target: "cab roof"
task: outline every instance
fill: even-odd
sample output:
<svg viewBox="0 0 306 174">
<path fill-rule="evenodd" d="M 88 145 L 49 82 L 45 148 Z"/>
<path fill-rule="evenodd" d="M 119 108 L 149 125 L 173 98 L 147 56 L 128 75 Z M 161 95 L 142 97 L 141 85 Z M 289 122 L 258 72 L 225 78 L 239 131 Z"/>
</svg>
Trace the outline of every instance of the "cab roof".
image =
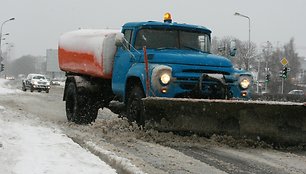
<svg viewBox="0 0 306 174">
<path fill-rule="evenodd" d="M 194 31 L 199 31 L 204 32 L 211 33 L 211 29 L 210 31 L 208 28 L 198 25 L 185 24 L 173 22 L 174 23 L 162 22 L 153 21 L 149 21 L 147 22 L 130 22 L 123 25 L 123 28 L 127 29 L 128 28 L 139 28 L 137 29 L 144 28 L 167 28 L 172 29 L 170 28 L 177 29 L 182 29 Z"/>
</svg>

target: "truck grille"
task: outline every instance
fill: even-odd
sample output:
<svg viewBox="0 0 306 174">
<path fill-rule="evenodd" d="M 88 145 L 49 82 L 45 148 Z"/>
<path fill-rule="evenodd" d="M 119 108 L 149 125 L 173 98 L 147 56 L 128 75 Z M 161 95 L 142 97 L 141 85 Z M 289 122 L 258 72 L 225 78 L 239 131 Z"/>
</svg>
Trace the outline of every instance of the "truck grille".
<svg viewBox="0 0 306 174">
<path fill-rule="evenodd" d="M 177 75 L 175 82 L 179 85 L 181 89 L 186 90 L 186 93 L 182 94 L 180 94 L 176 97 L 182 97 L 201 98 L 224 98 L 227 92 L 225 91 L 229 91 L 231 84 L 235 81 L 232 79 L 228 79 L 225 77 L 231 74 L 227 72 L 214 71 L 204 70 L 183 70 L 184 73 L 181 73 Z M 202 83 L 200 85 L 200 76 L 204 75 L 205 74 L 216 74 L 223 75 L 225 78 L 225 82 L 224 80 L 223 85 L 219 80 L 212 78 L 206 78 L 202 79 Z"/>
</svg>

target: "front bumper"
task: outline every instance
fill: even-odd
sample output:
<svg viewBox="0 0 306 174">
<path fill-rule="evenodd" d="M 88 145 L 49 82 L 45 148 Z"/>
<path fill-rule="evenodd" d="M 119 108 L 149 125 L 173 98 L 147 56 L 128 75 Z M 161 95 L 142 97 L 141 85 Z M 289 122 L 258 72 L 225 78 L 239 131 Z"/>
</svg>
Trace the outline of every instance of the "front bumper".
<svg viewBox="0 0 306 174">
<path fill-rule="evenodd" d="M 49 90 L 50 88 L 50 86 L 46 85 L 32 85 L 33 88 L 39 90 Z"/>
</svg>

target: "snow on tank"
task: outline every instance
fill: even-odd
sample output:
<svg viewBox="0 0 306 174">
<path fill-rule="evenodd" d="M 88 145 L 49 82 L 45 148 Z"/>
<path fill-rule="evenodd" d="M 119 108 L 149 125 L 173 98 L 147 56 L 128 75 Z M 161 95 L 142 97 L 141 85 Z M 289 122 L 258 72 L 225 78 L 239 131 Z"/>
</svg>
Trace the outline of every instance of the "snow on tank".
<svg viewBox="0 0 306 174">
<path fill-rule="evenodd" d="M 102 30 L 82 29 L 65 33 L 60 37 L 59 42 L 59 65 L 60 69 L 66 72 L 70 72 L 89 75 L 97 77 L 111 78 L 114 58 L 116 51 L 115 41 L 116 35 L 121 32 L 118 30 L 107 30 L 109 29 Z"/>
</svg>

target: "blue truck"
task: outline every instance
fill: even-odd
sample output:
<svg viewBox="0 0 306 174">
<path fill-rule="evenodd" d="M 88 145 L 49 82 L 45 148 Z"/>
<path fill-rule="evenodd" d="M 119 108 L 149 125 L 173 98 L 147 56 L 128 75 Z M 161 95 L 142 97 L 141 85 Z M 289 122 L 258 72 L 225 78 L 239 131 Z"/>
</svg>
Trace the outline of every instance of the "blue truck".
<svg viewBox="0 0 306 174">
<path fill-rule="evenodd" d="M 63 99 L 66 103 L 66 114 L 68 121 L 80 124 L 86 124 L 96 121 L 99 109 L 105 107 L 109 108 L 114 112 L 126 117 L 132 122 L 136 121 L 138 125 L 163 131 L 192 132 L 209 136 L 213 134 L 226 134 L 236 137 L 244 137 L 263 140 L 279 144 L 306 144 L 306 104 L 298 103 L 254 101 L 250 100 L 252 93 L 252 77 L 249 72 L 235 69 L 231 61 L 227 58 L 212 54 L 210 50 L 211 46 L 211 31 L 203 26 L 176 23 L 171 21 L 170 14 L 166 14 L 163 22 L 133 22 L 124 24 L 121 30 L 87 30 L 83 29 L 65 33 L 59 38 L 59 68 L 66 72 L 66 77 Z M 235 44 L 230 47 L 230 54 L 235 55 Z"/>
<path fill-rule="evenodd" d="M 250 99 L 252 92 L 252 77 L 250 73 L 243 70 L 235 69 L 230 59 L 225 57 L 211 54 L 211 31 L 205 27 L 197 25 L 184 24 L 172 22 L 171 15 L 166 13 L 163 22 L 154 21 L 142 22 L 130 22 L 123 25 L 121 31 L 109 30 L 81 30 L 70 32 L 61 36 L 59 43 L 59 66 L 67 75 L 63 99 L 66 103 L 66 111 L 68 120 L 81 124 L 94 122 L 99 108 L 108 107 L 112 101 L 123 102 L 125 110 L 124 115 L 131 121 L 135 121 L 140 124 L 144 124 L 145 120 L 142 115 L 144 108 L 142 98 L 154 98 L 158 97 L 171 99 L 175 98 L 194 99 Z M 231 55 L 235 55 L 235 47 L 233 43 L 230 51 Z"/>
</svg>

